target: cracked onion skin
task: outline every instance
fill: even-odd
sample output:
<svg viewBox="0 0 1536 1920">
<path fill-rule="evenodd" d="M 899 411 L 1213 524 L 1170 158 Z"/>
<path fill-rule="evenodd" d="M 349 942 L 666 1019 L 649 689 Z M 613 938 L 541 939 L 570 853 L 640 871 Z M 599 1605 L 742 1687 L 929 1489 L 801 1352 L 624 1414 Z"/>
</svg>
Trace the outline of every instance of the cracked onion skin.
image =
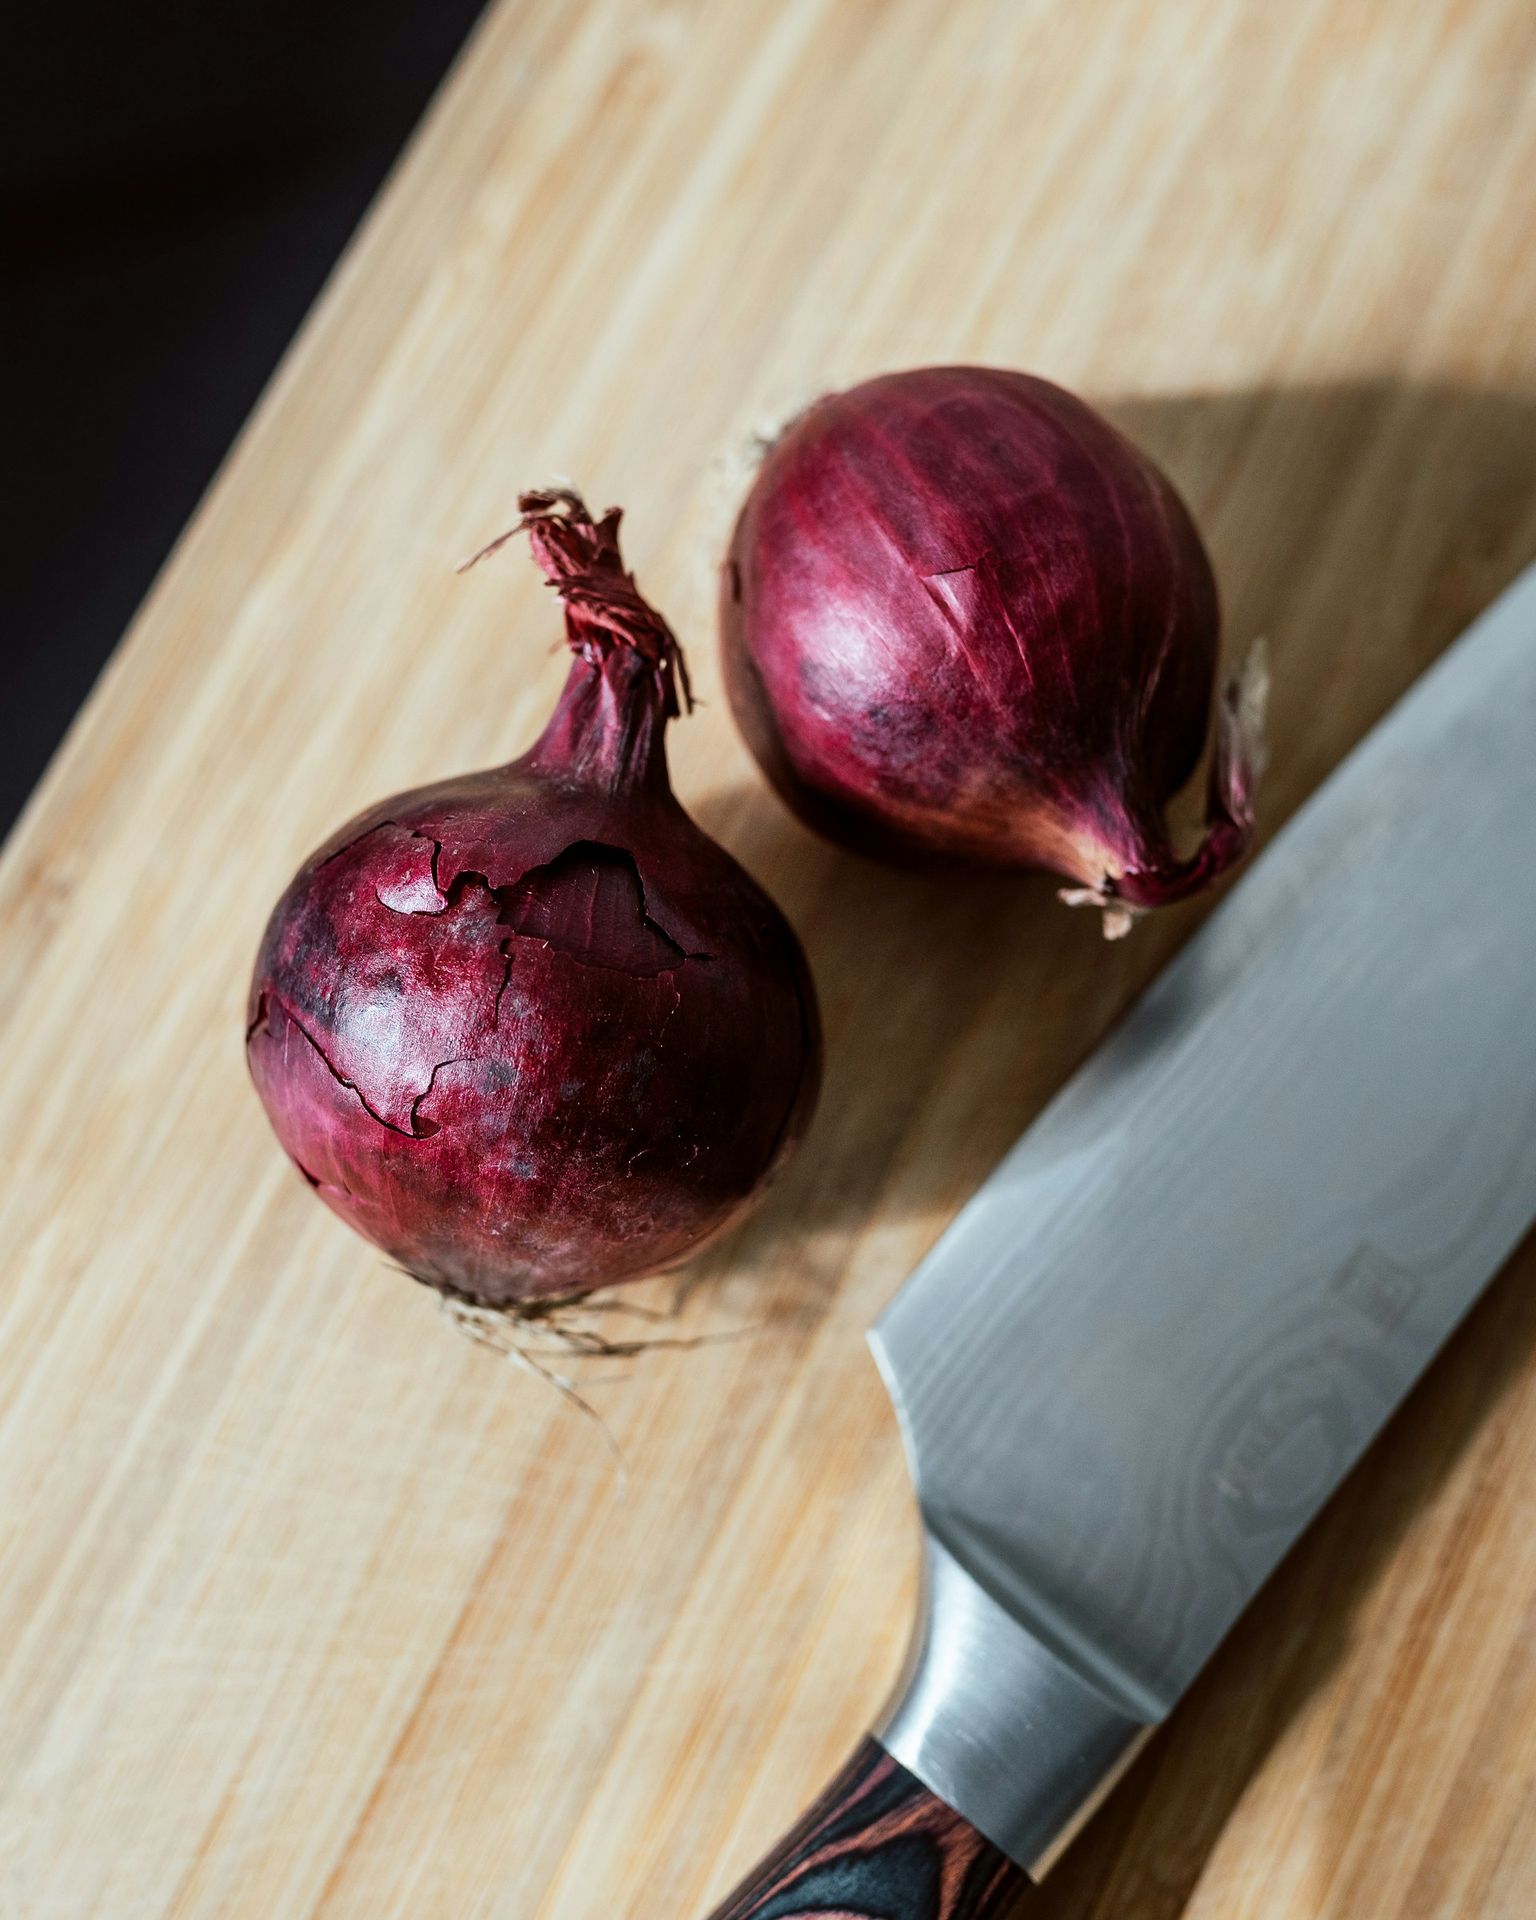
<svg viewBox="0 0 1536 1920">
<path fill-rule="evenodd" d="M 676 1265 L 739 1219 L 806 1127 L 820 1080 L 820 1037 L 813 985 L 795 934 L 769 897 L 679 806 L 668 781 L 663 735 L 687 688 L 678 644 L 621 566 L 615 509 L 595 524 L 574 494 L 533 494 L 520 503 L 535 555 L 562 599 L 574 661 L 554 714 L 534 748 L 512 763 L 399 795 L 358 816 L 305 862 L 275 908 L 260 947 L 249 1000 L 248 1062 L 278 1140 L 323 1200 L 415 1277 L 462 1301 L 517 1312 Z"/>
<path fill-rule="evenodd" d="M 1215 578 L 1193 519 L 1161 471 L 1092 408 L 1059 387 L 1022 373 L 959 365 L 884 375 L 814 403 L 768 449 L 737 523 L 722 576 L 721 623 L 726 685 L 737 721 L 773 785 L 807 823 L 856 850 L 913 862 L 949 858 L 988 866 L 1050 870 L 1073 884 L 1064 897 L 1104 906 L 1106 933 L 1122 932 L 1134 914 L 1193 894 L 1247 851 L 1259 764 L 1257 687 L 1231 688 L 1220 703 L 1202 844 L 1185 858 L 1171 844 L 1163 810 L 1197 765 L 1208 728 L 1221 629 Z"/>
</svg>

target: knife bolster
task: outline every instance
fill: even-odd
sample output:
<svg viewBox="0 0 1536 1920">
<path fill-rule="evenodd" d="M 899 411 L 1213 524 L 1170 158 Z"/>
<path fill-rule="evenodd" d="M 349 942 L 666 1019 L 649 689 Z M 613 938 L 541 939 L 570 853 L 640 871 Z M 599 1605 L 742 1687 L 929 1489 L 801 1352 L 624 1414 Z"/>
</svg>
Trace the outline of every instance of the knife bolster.
<svg viewBox="0 0 1536 1920">
<path fill-rule="evenodd" d="M 1152 1727 L 1111 1699 L 995 1601 L 930 1533 L 926 1537 L 924 1604 L 901 1683 L 875 1732 L 885 1750 L 1035 1879 L 1041 1878 L 1137 1754 Z"/>
</svg>

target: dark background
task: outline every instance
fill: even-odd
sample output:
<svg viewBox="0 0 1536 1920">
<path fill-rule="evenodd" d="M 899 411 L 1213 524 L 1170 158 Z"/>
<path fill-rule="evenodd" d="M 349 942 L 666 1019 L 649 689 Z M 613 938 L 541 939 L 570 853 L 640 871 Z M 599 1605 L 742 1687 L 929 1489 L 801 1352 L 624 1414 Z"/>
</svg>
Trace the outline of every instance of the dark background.
<svg viewBox="0 0 1536 1920">
<path fill-rule="evenodd" d="M 11 823 L 480 11 L 482 0 L 248 0 L 248 4 L 83 0 L 8 29 L 6 107 L 0 122 L 0 215 L 4 228 L 5 337 L 0 373 L 8 465 L 0 587 L 0 834 Z"/>
</svg>

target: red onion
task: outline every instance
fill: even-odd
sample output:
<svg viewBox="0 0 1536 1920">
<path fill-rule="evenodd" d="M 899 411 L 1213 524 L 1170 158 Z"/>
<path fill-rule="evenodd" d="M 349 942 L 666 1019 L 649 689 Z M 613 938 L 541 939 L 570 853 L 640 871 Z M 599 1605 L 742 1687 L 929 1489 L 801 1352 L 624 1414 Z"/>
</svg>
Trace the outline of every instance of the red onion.
<svg viewBox="0 0 1536 1920">
<path fill-rule="evenodd" d="M 279 1140 L 321 1198 L 416 1277 L 463 1303 L 522 1311 L 676 1264 L 737 1220 L 807 1124 L 819 1080 L 820 1040 L 813 985 L 794 933 L 767 895 L 682 809 L 669 787 L 663 735 L 688 687 L 678 643 L 621 565 L 617 509 L 595 524 L 575 494 L 546 492 L 519 501 L 535 556 L 563 601 L 574 662 L 553 716 L 533 749 L 509 765 L 406 792 L 361 814 L 306 861 L 272 913 L 254 971 L 247 1045 L 252 1075 Z"/>
<path fill-rule="evenodd" d="M 722 583 L 722 626 L 727 687 L 737 720 L 774 786 L 809 823 L 850 846 L 900 858 L 947 856 L 1011 868 L 1045 868 L 1075 883 L 1062 897 L 1104 906 L 1106 933 L 1123 932 L 1136 912 L 1188 897 L 1236 861 L 1249 845 L 1258 768 L 1259 672 L 1224 695 L 1211 764 L 1204 840 L 1187 858 L 1173 850 L 1163 809 L 1197 764 L 1207 728 L 1220 637 L 1216 583 L 1194 522 L 1162 472 L 1088 405 L 1049 383 L 1016 372 L 941 366 L 885 376 L 816 402 L 770 448 L 737 523 Z"/>
</svg>

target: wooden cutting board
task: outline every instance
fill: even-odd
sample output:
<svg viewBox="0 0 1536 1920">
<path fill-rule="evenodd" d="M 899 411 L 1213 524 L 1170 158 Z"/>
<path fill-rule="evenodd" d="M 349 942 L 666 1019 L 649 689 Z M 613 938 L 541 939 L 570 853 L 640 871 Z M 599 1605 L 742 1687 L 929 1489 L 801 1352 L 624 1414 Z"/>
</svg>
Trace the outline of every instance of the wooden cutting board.
<svg viewBox="0 0 1536 1920">
<path fill-rule="evenodd" d="M 0 1915 L 7 1919 L 691 1920 L 746 1866 L 858 1735 L 896 1669 L 912 1605 L 917 1531 L 896 1434 L 860 1334 L 996 1157 L 1199 919 L 1193 907 L 1109 948 L 1043 884 L 901 877 L 842 857 L 799 831 L 765 790 L 728 721 L 711 640 L 712 571 L 751 435 L 827 385 L 940 357 L 1029 366 L 1096 397 L 1172 469 L 1211 536 L 1234 648 L 1267 633 L 1275 669 L 1269 832 L 1536 547 L 1536 16 L 1527 0 L 646 0 L 505 0 L 491 11 L 71 735 L 0 865 L 0 1554 Z M 456 558 L 510 522 L 518 488 L 556 473 L 626 507 L 629 556 L 688 644 L 704 707 L 674 735 L 684 800 L 771 887 L 803 932 L 823 993 L 831 1066 L 815 1134 L 755 1222 L 695 1270 L 680 1329 L 732 1338 L 602 1371 L 586 1389 L 608 1432 L 481 1349 L 312 1200 L 276 1150 L 244 1076 L 241 997 L 265 910 L 301 854 L 364 801 L 519 749 L 562 677 L 555 610 L 518 553 L 459 579 Z M 1536 1911 L 1536 1260 L 1527 1246 L 1050 1883 L 1036 1915 L 1366 1920 Z"/>
</svg>

